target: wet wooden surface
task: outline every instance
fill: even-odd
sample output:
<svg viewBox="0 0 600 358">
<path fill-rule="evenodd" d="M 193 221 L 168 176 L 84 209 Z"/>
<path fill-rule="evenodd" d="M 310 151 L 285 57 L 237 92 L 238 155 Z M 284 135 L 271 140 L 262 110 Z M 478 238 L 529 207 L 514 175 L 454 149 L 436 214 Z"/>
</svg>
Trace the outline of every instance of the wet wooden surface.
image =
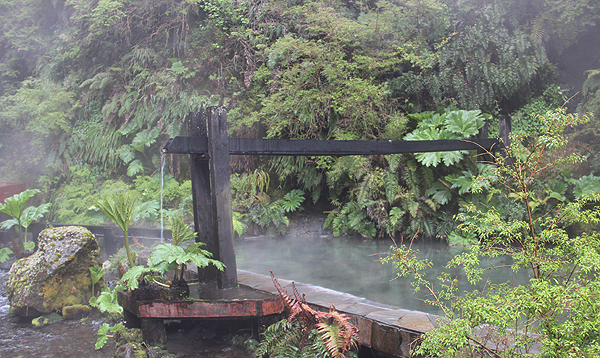
<svg viewBox="0 0 600 358">
<path fill-rule="evenodd" d="M 187 318 L 191 319 L 214 318 L 254 318 L 283 313 L 284 304 L 280 296 L 263 292 L 242 285 L 233 289 L 218 289 L 201 293 L 195 298 L 189 300 L 173 301 L 133 301 L 129 293 L 124 291 L 118 291 L 118 300 L 124 309 L 141 319 L 151 318 L 156 319 L 176 319 Z"/>
</svg>

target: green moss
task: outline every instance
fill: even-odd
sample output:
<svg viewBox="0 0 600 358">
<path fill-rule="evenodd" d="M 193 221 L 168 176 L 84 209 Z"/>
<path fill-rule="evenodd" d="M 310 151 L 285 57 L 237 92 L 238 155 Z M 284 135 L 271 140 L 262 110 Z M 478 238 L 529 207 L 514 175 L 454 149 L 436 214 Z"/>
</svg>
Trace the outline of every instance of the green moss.
<svg viewBox="0 0 600 358">
<path fill-rule="evenodd" d="M 64 319 L 80 319 L 83 317 L 88 315 L 92 308 L 86 305 L 78 304 L 76 304 L 71 306 L 66 306 L 62 308 L 62 314 Z"/>
<path fill-rule="evenodd" d="M 91 291 L 91 281 L 87 272 L 81 272 L 77 274 L 69 276 L 63 276 L 57 275 L 45 282 L 41 289 L 41 294 L 44 307 L 52 309 L 78 304 L 83 304 L 88 302 Z"/>
</svg>

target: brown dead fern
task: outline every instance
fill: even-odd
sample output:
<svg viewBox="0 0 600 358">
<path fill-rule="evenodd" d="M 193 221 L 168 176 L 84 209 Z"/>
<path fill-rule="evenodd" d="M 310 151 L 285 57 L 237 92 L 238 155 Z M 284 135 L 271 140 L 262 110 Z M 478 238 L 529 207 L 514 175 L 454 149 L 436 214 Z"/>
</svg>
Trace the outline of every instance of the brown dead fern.
<svg viewBox="0 0 600 358">
<path fill-rule="evenodd" d="M 278 291 L 289 311 L 288 322 L 299 322 L 297 326 L 302 332 L 299 347 L 300 352 L 305 347 L 310 344 L 309 340 L 310 334 L 313 329 L 317 329 L 317 335 L 324 345 L 327 351 L 332 358 L 345 358 L 346 353 L 353 350 L 357 350 L 358 346 L 358 330 L 357 326 L 353 324 L 349 317 L 337 311 L 333 305 L 330 307 L 329 312 L 324 312 L 313 309 L 307 302 L 304 294 L 300 294 L 292 281 L 293 297 L 290 296 L 281 286 L 274 276 L 271 270 L 271 275 L 274 285 Z"/>
</svg>

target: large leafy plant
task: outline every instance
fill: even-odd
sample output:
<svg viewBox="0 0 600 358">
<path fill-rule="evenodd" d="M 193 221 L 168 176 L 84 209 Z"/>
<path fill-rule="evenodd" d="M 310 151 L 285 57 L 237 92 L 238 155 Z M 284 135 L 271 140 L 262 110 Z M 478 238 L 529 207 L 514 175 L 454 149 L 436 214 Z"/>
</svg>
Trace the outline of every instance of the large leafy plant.
<svg viewBox="0 0 600 358">
<path fill-rule="evenodd" d="M 223 270 L 225 266 L 219 261 L 212 258 L 213 254 L 210 252 L 201 248 L 204 244 L 200 242 L 193 242 L 184 247 L 183 244 L 194 238 L 196 234 L 181 218 L 171 217 L 170 222 L 172 233 L 174 243 L 159 244 L 153 250 L 148 260 L 148 267 L 140 266 L 136 266 L 129 269 L 122 278 L 129 290 L 134 290 L 138 288 L 140 278 L 147 276 L 149 280 L 158 282 L 158 278 L 151 275 L 155 273 L 164 274 L 170 271 L 175 271 L 175 276 L 173 281 L 183 282 L 186 265 L 192 263 L 200 268 L 206 267 L 211 264 L 215 266 L 220 270 Z"/>
<path fill-rule="evenodd" d="M 128 260 L 130 267 L 136 266 L 134 256 L 130 249 L 129 243 L 128 232 L 129 227 L 133 219 L 138 197 L 130 192 L 110 195 L 96 202 L 96 206 L 100 208 L 107 216 L 111 220 L 117 224 L 123 231 Z"/>
<path fill-rule="evenodd" d="M 409 115 L 413 118 L 419 120 L 417 127 L 414 131 L 406 135 L 403 139 L 408 141 L 423 140 L 464 139 L 470 138 L 476 136 L 483 125 L 485 120 L 489 118 L 489 115 L 481 114 L 480 110 L 465 111 L 467 110 L 455 110 L 442 113 L 428 112 L 421 113 L 417 115 Z M 462 160 L 467 151 L 452 151 L 450 152 L 440 152 L 418 153 L 414 155 L 420 163 L 428 167 L 432 166 L 435 167 L 442 163 L 447 166 L 454 165 Z"/>
<path fill-rule="evenodd" d="M 200 268 L 205 267 L 211 264 L 215 265 L 219 270 L 223 270 L 224 266 L 220 261 L 211 259 L 212 255 L 209 251 L 201 249 L 204 244 L 200 242 L 193 242 L 184 247 L 182 245 L 197 236 L 197 233 L 192 231 L 190 227 L 182 219 L 175 217 L 170 217 L 170 223 L 173 239 L 173 244 L 167 243 L 158 245 L 154 248 L 148 261 L 148 265 L 162 273 L 173 270 L 175 270 L 175 275 L 180 281 L 184 281 L 184 272 L 188 263 L 192 263 Z"/>
<path fill-rule="evenodd" d="M 28 200 L 41 191 L 37 189 L 29 189 L 7 198 L 3 204 L 0 204 L 0 211 L 13 217 L 0 223 L 0 228 L 7 230 L 11 229 L 14 226 L 16 226 L 18 237 L 18 247 L 21 255 L 25 253 L 27 250 L 31 250 L 35 247 L 35 243 L 27 241 L 27 230 L 31 223 L 44 215 L 49 210 L 51 203 L 43 204 L 37 207 L 32 206 L 26 207 Z"/>
<path fill-rule="evenodd" d="M 439 326 L 423 336 L 422 341 L 414 353 L 425 356 L 446 357 L 478 357 L 484 355 L 500 357 L 533 356 L 537 354 L 544 357 L 591 357 L 600 354 L 597 328 L 600 324 L 600 307 L 596 298 L 600 295 L 600 234 L 595 230 L 573 234 L 568 228 L 581 222 L 591 228 L 600 225 L 600 209 L 594 205 L 600 198 L 597 193 L 584 193 L 572 202 L 554 201 L 555 206 L 537 214 L 534 205 L 537 201 L 534 189 L 544 177 L 556 172 L 556 166 L 578 163 L 583 159 L 579 154 L 555 157 L 568 144 L 563 132 L 566 127 L 578 124 L 583 120 L 560 109 L 539 117 L 546 124 L 541 135 L 536 137 L 523 134 L 513 135 L 505 156 L 495 156 L 497 190 L 512 200 L 512 205 L 524 207 L 524 215 L 506 220 L 494 206 L 482 210 L 472 204 L 466 204 L 465 212 L 459 215 L 462 230 L 475 235 L 479 242 L 471 246 L 468 251 L 455 256 L 447 265 L 448 270 L 439 277 L 440 286 L 436 285 L 421 272 L 432 264 L 429 260 L 416 260 L 416 251 L 407 246 L 393 247 L 393 253 L 382 261 L 393 261 L 400 276 L 413 275 L 415 290 L 427 292 L 426 303 L 439 307 L 447 317 L 438 321 Z M 524 285 L 510 282 L 495 283 L 483 278 L 484 271 L 496 269 L 485 263 L 487 259 L 502 256 L 508 257 L 513 272 L 527 272 L 529 279 Z M 463 293 L 457 292 L 458 277 L 451 273 L 460 267 L 470 284 L 485 283 L 483 290 L 473 289 Z"/>
</svg>

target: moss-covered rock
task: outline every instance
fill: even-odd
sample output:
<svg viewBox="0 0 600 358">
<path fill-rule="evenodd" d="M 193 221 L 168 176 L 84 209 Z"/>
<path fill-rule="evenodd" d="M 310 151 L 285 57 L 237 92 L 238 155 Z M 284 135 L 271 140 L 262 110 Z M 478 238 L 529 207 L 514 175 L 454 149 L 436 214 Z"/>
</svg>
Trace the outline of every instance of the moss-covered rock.
<svg viewBox="0 0 600 358">
<path fill-rule="evenodd" d="M 80 319 L 86 316 L 90 313 L 91 309 L 91 307 L 86 305 L 76 304 L 77 305 L 66 306 L 62 308 L 62 315 L 65 320 L 76 319 Z"/>
<path fill-rule="evenodd" d="M 114 334 L 115 340 L 118 346 L 127 344 L 128 343 L 143 343 L 143 334 L 141 328 L 127 328 L 122 325 L 116 325 L 111 330 Z"/>
<path fill-rule="evenodd" d="M 116 349 L 115 358 L 144 358 L 148 357 L 148 354 L 142 345 L 138 343 L 125 343 L 127 344 L 121 345 Z"/>
<path fill-rule="evenodd" d="M 46 325 L 53 324 L 62 321 L 63 318 L 58 314 L 56 312 L 52 312 L 33 319 L 32 321 L 32 325 L 37 328 L 42 327 Z"/>
<path fill-rule="evenodd" d="M 70 306 L 78 304 L 87 304 L 91 295 L 91 281 L 89 267 L 96 265 L 101 265 L 100 252 L 95 236 L 85 228 L 72 226 L 47 229 L 41 232 L 38 238 L 38 249 L 33 255 L 16 261 L 11 268 L 6 285 L 11 307 L 11 312 L 16 315 L 26 317 L 34 317 Z M 104 284 L 102 279 L 98 287 Z"/>
</svg>

